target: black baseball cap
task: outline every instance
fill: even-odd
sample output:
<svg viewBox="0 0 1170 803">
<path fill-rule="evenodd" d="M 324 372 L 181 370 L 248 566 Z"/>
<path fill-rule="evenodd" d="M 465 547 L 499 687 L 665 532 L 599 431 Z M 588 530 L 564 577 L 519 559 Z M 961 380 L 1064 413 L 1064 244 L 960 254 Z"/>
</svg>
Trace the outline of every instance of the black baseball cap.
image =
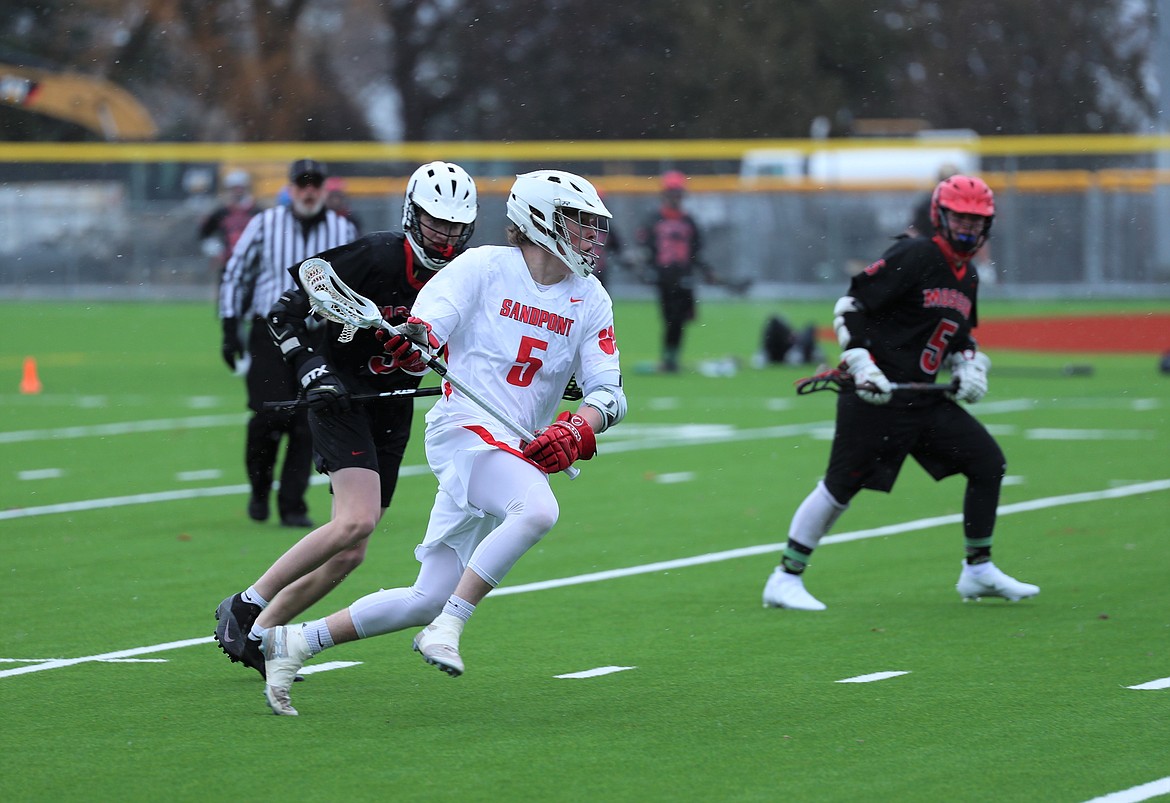
<svg viewBox="0 0 1170 803">
<path fill-rule="evenodd" d="M 289 180 L 294 182 L 299 178 L 305 176 L 309 176 L 323 180 L 328 177 L 328 170 L 325 164 L 316 160 L 310 159 L 299 159 L 292 163 L 289 172 Z"/>
</svg>

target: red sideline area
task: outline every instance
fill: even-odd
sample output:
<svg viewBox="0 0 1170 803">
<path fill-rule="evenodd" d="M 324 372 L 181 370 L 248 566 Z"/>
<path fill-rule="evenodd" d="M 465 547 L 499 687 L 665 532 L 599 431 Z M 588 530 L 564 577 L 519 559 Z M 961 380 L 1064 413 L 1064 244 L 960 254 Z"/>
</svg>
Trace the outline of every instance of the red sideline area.
<svg viewBox="0 0 1170 803">
<path fill-rule="evenodd" d="M 1032 319 L 995 319 L 982 322 L 973 332 L 980 348 L 1043 351 L 1099 353 L 1147 353 L 1160 354 L 1170 350 L 1170 313 L 1148 314 L 1051 317 Z"/>
<path fill-rule="evenodd" d="M 1064 316 L 1039 318 L 1014 318 L 985 320 L 975 329 L 974 334 L 980 348 L 1050 352 L 1162 354 L 1170 350 L 1170 313 L 1125 315 Z M 818 338 L 823 341 L 835 341 L 836 333 L 827 327 L 818 331 Z"/>
</svg>

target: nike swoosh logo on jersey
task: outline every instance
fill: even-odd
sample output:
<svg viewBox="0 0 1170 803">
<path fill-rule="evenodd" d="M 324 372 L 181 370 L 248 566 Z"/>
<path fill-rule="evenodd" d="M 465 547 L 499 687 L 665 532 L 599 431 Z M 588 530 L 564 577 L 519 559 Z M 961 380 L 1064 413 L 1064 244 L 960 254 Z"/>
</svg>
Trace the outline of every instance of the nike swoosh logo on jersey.
<svg viewBox="0 0 1170 803">
<path fill-rule="evenodd" d="M 365 451 L 352 451 L 351 449 L 351 456 L 359 456 L 365 454 Z"/>
<path fill-rule="evenodd" d="M 571 303 L 578 303 L 584 300 L 583 298 L 576 298 L 570 297 L 570 299 L 569 299 Z"/>
</svg>

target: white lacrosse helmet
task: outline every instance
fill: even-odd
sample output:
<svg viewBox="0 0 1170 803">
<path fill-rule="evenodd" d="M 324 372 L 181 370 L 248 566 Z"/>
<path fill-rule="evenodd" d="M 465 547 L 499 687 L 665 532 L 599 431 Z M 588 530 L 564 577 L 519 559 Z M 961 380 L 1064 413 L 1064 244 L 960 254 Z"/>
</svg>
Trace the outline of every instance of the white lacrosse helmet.
<svg viewBox="0 0 1170 803">
<path fill-rule="evenodd" d="M 557 170 L 540 170 L 516 176 L 507 203 L 507 216 L 527 238 L 557 256 L 577 275 L 584 277 L 592 273 L 604 242 L 611 214 L 590 182 L 574 174 Z M 584 238 L 593 244 L 592 250 L 584 251 L 572 244 L 565 223 L 567 217 L 578 224 Z"/>
<path fill-rule="evenodd" d="M 418 167 L 409 179 L 404 201 L 402 223 L 404 232 L 417 258 L 430 270 L 437 271 L 465 250 L 473 232 L 478 207 L 475 183 L 464 169 L 453 163 L 435 161 Z M 438 220 L 463 224 L 463 230 L 457 241 L 441 251 L 427 246 L 418 212 L 419 208 Z"/>
</svg>

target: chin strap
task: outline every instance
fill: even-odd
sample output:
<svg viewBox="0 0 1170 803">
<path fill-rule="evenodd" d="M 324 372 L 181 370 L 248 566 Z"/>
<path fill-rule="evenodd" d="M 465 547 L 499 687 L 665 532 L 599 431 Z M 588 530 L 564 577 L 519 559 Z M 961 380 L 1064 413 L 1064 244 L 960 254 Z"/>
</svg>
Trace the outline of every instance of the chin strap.
<svg viewBox="0 0 1170 803">
<path fill-rule="evenodd" d="M 983 237 L 976 248 L 968 254 L 960 255 L 949 241 L 940 233 L 936 233 L 932 239 L 935 244 L 939 247 L 950 264 L 957 278 L 962 278 L 969 263 L 985 240 Z"/>
</svg>

